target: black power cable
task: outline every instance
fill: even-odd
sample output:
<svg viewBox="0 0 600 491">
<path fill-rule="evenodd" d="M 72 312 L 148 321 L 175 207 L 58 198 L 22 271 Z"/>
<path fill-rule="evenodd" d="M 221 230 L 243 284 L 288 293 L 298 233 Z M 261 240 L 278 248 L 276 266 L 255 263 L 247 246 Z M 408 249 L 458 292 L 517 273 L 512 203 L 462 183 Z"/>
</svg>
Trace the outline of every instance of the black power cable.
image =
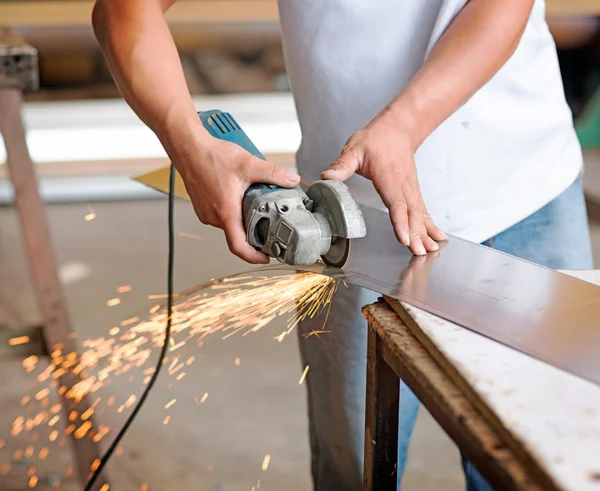
<svg viewBox="0 0 600 491">
<path fill-rule="evenodd" d="M 171 330 L 172 320 L 173 279 L 174 261 L 174 199 L 175 169 L 171 163 L 170 172 L 169 190 L 168 201 L 168 251 L 167 290 L 167 317 L 164 340 L 155 370 L 149 382 L 135 407 L 102 458 L 99 465 L 90 478 L 85 486 L 84 491 L 92 491 L 94 485 L 102 471 L 141 409 L 151 390 L 156 381 L 164 363 L 169 343 Z"/>
</svg>

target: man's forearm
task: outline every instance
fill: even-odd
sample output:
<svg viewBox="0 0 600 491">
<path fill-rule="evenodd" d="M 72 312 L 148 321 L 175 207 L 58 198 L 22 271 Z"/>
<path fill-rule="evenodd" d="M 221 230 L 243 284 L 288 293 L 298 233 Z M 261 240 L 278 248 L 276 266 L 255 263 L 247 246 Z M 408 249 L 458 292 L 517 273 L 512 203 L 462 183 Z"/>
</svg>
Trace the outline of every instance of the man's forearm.
<svg viewBox="0 0 600 491">
<path fill-rule="evenodd" d="M 415 150 L 433 130 L 461 106 L 497 72 L 513 54 L 518 45 L 530 15 L 534 0 L 470 0 L 451 23 L 431 52 L 427 60 L 406 88 L 385 110 L 395 116 L 410 136 L 412 144 Z"/>
<path fill-rule="evenodd" d="M 189 136 L 185 132 L 193 132 L 197 135 L 207 135 L 199 121 L 187 86 L 177 50 L 164 17 L 164 12 L 175 0 L 97 0 L 93 14 L 93 23 L 95 33 L 120 92 L 139 117 L 155 132 L 169 153 Z"/>
</svg>

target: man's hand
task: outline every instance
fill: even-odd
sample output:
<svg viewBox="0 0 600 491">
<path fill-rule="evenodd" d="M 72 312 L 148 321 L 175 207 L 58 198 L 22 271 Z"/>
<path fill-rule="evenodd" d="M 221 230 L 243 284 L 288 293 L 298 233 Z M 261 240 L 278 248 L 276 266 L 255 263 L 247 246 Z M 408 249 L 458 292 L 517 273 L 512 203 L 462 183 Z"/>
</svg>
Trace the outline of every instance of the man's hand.
<svg viewBox="0 0 600 491">
<path fill-rule="evenodd" d="M 414 159 L 414 149 L 410 139 L 395 116 L 386 110 L 363 129 L 354 134 L 347 142 L 340 156 L 322 176 L 323 179 L 335 179 L 344 181 L 356 173 L 372 181 L 376 190 L 389 210 L 396 237 L 404 245 L 408 246 L 415 255 L 424 255 L 428 251 L 437 251 L 439 247 L 436 241 L 445 240 L 445 235 L 434 223 L 427 211 L 420 191 Z"/>
<path fill-rule="evenodd" d="M 261 183 L 272 184 L 288 188 L 293 187 L 299 183 L 300 176 L 283 168 L 255 157 L 237 145 L 208 136 L 202 138 L 198 145 L 191 145 L 191 150 L 171 152 L 176 157 L 172 160 L 181 174 L 197 215 L 202 223 L 223 229 L 231 252 L 245 261 L 255 264 L 267 264 L 270 258 L 253 248 L 247 241 L 242 219 L 242 201 L 245 192 L 252 183 Z"/>
<path fill-rule="evenodd" d="M 534 4 L 534 0 L 469 0 L 455 17 L 428 55 L 424 64 L 404 89 L 368 126 L 351 137 L 337 161 L 321 176 L 325 179 L 347 179 L 355 172 L 371 180 L 389 210 L 396 235 L 401 243 L 408 245 L 413 253 L 420 255 L 439 249 L 434 240 L 443 240 L 444 235 L 433 223 L 427 212 L 420 193 L 414 161 L 414 151 L 435 129 L 464 103 L 496 73 L 510 57 L 518 46 Z"/>
</svg>

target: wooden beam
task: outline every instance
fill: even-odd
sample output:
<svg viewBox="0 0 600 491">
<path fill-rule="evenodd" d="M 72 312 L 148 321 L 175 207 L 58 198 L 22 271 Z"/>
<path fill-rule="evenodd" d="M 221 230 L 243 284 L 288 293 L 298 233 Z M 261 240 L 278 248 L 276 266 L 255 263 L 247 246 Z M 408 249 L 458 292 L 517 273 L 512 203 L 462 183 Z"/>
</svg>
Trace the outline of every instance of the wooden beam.
<svg viewBox="0 0 600 491">
<path fill-rule="evenodd" d="M 600 14 L 600 0 L 546 0 L 546 10 L 548 15 L 559 15 L 572 16 L 587 15 L 591 16 Z"/>
<path fill-rule="evenodd" d="M 368 346 L 366 400 L 364 472 L 364 491 L 387 491 L 396 490 L 398 477 L 397 468 L 398 433 L 400 394 L 400 381 L 397 375 L 381 356 L 382 340 L 374 329 L 370 328 L 368 332 Z"/>
<path fill-rule="evenodd" d="M 44 204 L 39 193 L 34 167 L 29 156 L 21 114 L 22 102 L 22 95 L 19 90 L 0 90 L 0 131 L 4 140 L 7 154 L 7 162 L 15 192 L 15 201 L 33 281 L 44 324 L 44 339 L 49 350 L 54 351 L 59 345 L 62 354 L 77 354 L 77 348 L 71 327 L 66 300 L 58 275 L 58 270 L 52 245 L 51 236 L 46 217 Z M 73 437 L 71 443 L 75 454 L 79 477 L 82 482 L 86 481 L 94 463 L 99 456 L 99 447 L 89 438 L 77 439 Z M 78 403 L 63 394 L 62 398 L 64 415 L 74 411 L 80 416 L 91 407 L 84 396 Z M 81 376 L 72 372 L 67 372 L 58 378 L 57 383 L 71 389 L 82 380 Z M 104 479 L 99 484 L 95 489 L 99 489 Z M 78 356 L 74 361 L 75 366 L 78 362 Z M 88 419 L 93 425 L 93 418 Z"/>
<path fill-rule="evenodd" d="M 167 20 L 172 24 L 235 23 L 253 23 L 278 22 L 278 9 L 276 0 L 179 0 L 167 13 Z M 19 0 L 0 2 L 0 19 L 3 25 L 15 27 L 26 26 L 32 27 L 53 26 L 85 26 L 90 24 L 93 0 L 29 1 Z M 600 15 L 600 0 L 547 0 L 547 13 L 553 15 Z"/>
<path fill-rule="evenodd" d="M 181 0 L 173 5 L 166 15 L 168 22 L 172 24 L 235 23 L 251 23 L 278 22 L 278 9 L 276 0 Z M 91 24 L 91 14 L 94 2 L 90 0 L 32 1 L 16 1 L 0 2 L 0 21 L 3 25 L 14 27 L 85 26 Z"/>
</svg>

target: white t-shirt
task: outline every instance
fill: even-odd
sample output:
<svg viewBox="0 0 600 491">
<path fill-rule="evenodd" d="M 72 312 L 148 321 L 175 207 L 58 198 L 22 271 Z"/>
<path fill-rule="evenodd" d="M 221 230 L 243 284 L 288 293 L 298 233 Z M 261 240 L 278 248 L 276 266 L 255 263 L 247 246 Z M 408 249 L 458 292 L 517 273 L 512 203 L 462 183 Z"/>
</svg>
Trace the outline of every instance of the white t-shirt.
<svg viewBox="0 0 600 491">
<path fill-rule="evenodd" d="M 554 43 L 546 23 L 544 0 L 537 0 L 523 37 L 514 55 L 489 82 L 426 139 L 415 155 L 419 180 L 425 202 L 437 225 L 448 233 L 473 241 L 481 242 L 506 229 L 539 209 L 556 197 L 575 180 L 582 167 L 581 149 L 573 128 L 572 116 L 565 99 Z M 302 132 L 302 142 L 297 155 L 298 169 L 307 178 L 315 181 L 339 154 L 348 138 L 363 127 L 403 89 L 423 63 L 431 49 L 468 0 L 279 0 L 286 64 Z M 362 203 L 384 207 L 369 180 L 355 175 L 348 183 L 355 197 Z"/>
</svg>

